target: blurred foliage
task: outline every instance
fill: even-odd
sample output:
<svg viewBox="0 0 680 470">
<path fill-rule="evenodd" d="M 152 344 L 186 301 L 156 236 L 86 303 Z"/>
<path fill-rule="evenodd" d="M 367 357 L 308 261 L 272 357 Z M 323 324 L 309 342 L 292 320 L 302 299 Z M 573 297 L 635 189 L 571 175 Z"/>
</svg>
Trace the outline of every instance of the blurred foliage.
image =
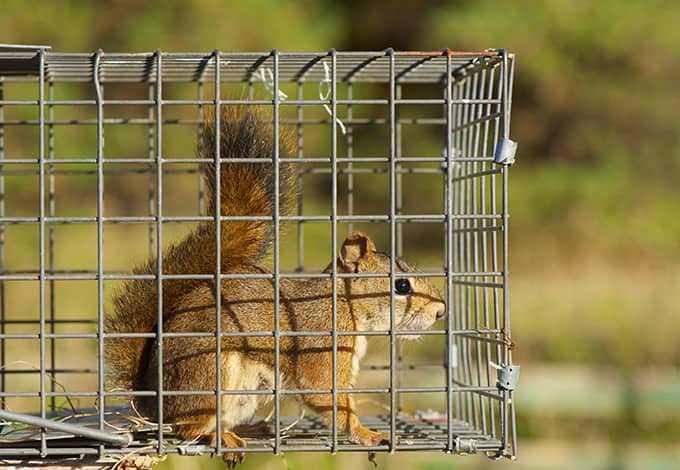
<svg viewBox="0 0 680 470">
<path fill-rule="evenodd" d="M 511 292 L 516 359 L 527 367 L 534 362 L 575 363 L 615 369 L 627 384 L 637 369 L 680 367 L 680 346 L 671 333 L 680 329 L 680 313 L 673 293 L 680 280 L 680 202 L 677 179 L 680 172 L 680 101 L 676 78 L 680 72 L 680 3 L 673 1 L 517 0 L 509 3 L 486 0 L 361 1 L 257 0 L 249 2 L 161 0 L 59 1 L 3 0 L 0 21 L 3 42 L 50 44 L 55 51 L 151 51 L 270 50 L 381 49 L 385 48 L 477 50 L 502 46 L 517 55 L 511 136 L 520 143 L 516 166 L 511 171 Z M 591 437 L 619 442 L 640 439 L 650 428 L 640 415 L 630 415 L 630 403 L 622 400 L 617 416 L 599 424 L 582 417 L 565 420 L 558 410 L 550 416 L 532 409 L 529 400 L 520 411 L 520 432 L 524 437 Z M 597 468 L 644 468 L 649 460 L 630 450 L 626 464 L 615 445 Z M 248 456 L 255 466 L 304 468 L 295 456 L 283 461 Z M 121 184 L 121 203 L 134 207 L 138 182 Z M 323 469 L 343 462 L 357 467 L 366 460 L 344 456 L 338 459 L 314 458 Z M 413 460 L 413 468 L 449 468 L 451 460 L 429 459 Z M 680 435 L 678 427 L 665 422 L 651 434 L 654 439 Z M 15 235 L 27 253 L 35 244 L 35 236 Z M 121 263 L 131 262 L 144 254 L 125 250 Z M 454 459 L 454 468 L 469 466 Z M 580 461 L 570 468 L 583 468 Z M 324 180 L 313 187 L 324 188 Z M 380 186 L 368 188 L 374 194 Z"/>
</svg>

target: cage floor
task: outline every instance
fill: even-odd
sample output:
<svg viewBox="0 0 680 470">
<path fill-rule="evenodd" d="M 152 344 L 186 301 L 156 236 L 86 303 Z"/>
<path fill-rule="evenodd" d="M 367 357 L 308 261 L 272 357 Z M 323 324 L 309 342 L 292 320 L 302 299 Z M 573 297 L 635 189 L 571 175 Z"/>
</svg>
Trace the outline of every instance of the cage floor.
<svg viewBox="0 0 680 470">
<path fill-rule="evenodd" d="M 398 440 L 395 451 L 424 450 L 449 450 L 455 453 L 500 452 L 503 447 L 501 442 L 466 422 L 455 420 L 451 423 L 452 433 L 452 444 L 449 448 L 447 419 L 445 415 L 434 412 L 424 412 L 411 415 L 403 414 L 396 415 L 396 429 Z M 317 416 L 307 416 L 299 420 L 294 417 L 281 417 L 282 431 L 278 450 L 285 452 L 298 451 L 330 451 L 332 444 L 331 431 L 324 420 Z M 39 428 L 22 427 L 9 422 L 0 431 L 0 457 L 29 458 L 40 455 L 41 437 Z M 153 454 L 157 452 L 157 426 L 130 422 L 126 427 L 116 423 L 116 428 L 106 428 L 111 433 L 131 433 L 134 439 L 127 448 L 106 447 L 102 454 Z M 45 435 L 48 456 L 98 455 L 100 443 L 59 431 L 48 430 Z M 210 454 L 212 449 L 205 443 L 180 441 L 167 426 L 164 435 L 164 452 L 185 455 L 195 455 Z M 259 432 L 242 433 L 248 444 L 244 452 L 273 452 L 275 445 L 274 434 Z M 388 445 L 369 447 L 350 443 L 344 434 L 338 433 L 336 451 L 389 451 Z M 390 415 L 375 415 L 360 417 L 363 425 L 376 431 L 390 431 Z M 97 428 L 97 416 L 93 409 L 91 413 L 84 413 L 68 419 L 68 423 Z M 290 429 L 282 430 L 293 424 Z"/>
</svg>

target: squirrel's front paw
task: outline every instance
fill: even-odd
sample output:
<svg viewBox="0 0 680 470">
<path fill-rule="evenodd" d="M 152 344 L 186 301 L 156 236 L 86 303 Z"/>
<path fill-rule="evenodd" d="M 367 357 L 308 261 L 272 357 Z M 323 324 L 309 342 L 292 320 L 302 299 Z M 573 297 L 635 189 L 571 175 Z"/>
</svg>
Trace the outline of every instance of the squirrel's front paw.
<svg viewBox="0 0 680 470">
<path fill-rule="evenodd" d="M 381 433 L 370 430 L 362 426 L 354 431 L 349 438 L 350 442 L 368 446 L 375 446 L 383 444 L 389 444 L 391 437 L 389 432 L 385 432 Z"/>
</svg>

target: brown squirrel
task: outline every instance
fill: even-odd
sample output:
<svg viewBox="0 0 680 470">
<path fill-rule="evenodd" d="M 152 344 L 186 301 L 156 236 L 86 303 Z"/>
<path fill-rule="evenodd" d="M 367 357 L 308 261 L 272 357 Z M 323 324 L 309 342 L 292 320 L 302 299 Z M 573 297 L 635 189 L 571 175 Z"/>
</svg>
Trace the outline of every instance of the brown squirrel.
<svg viewBox="0 0 680 470">
<path fill-rule="evenodd" d="M 337 331 L 373 331 L 390 329 L 390 290 L 395 290 L 395 325 L 401 330 L 423 330 L 445 314 L 446 309 L 440 293 L 426 278 L 408 276 L 417 270 L 401 259 L 395 259 L 396 281 L 392 287 L 389 276 L 390 258 L 377 250 L 369 235 L 357 231 L 346 237 L 336 261 L 337 273 L 384 273 L 383 277 L 337 278 Z M 220 158 L 263 158 L 263 162 L 225 162 L 220 165 L 220 203 L 222 216 L 271 216 L 274 211 L 274 176 L 271 158 L 274 151 L 274 130 L 256 106 L 223 106 L 220 111 Z M 216 391 L 216 341 L 214 337 L 176 337 L 163 339 L 163 391 L 197 390 Z M 274 279 L 261 278 L 221 280 L 221 332 L 272 332 L 274 328 Z M 274 386 L 274 336 L 239 337 L 221 339 L 221 390 L 272 390 Z M 332 328 L 332 278 L 303 280 L 283 278 L 279 283 L 279 327 L 282 332 L 298 331 L 329 332 Z M 328 336 L 281 336 L 280 341 L 280 387 L 288 389 L 330 389 L 332 385 L 332 338 Z M 209 280 L 163 280 L 163 332 L 216 332 L 215 281 Z M 105 347 L 109 385 L 129 390 L 157 390 L 157 342 L 141 338 L 108 338 Z M 265 254 L 273 238 L 273 223 L 265 221 L 221 221 L 221 273 L 272 274 L 256 264 Z M 155 280 L 130 280 L 114 298 L 114 312 L 106 317 L 106 333 L 156 332 L 158 300 Z M 216 265 L 216 227 L 213 221 L 200 223 L 186 238 L 164 251 L 162 267 L 164 274 L 214 274 Z M 164 422 L 172 425 L 181 439 L 208 437 L 215 446 L 216 399 L 214 395 L 171 395 L 163 397 Z M 222 444 L 227 447 L 246 447 L 246 442 L 233 430 L 250 419 L 259 405 L 272 398 L 272 394 L 225 394 L 221 399 Z M 360 424 L 351 395 L 342 392 L 337 395 L 337 429 L 355 443 L 374 445 L 390 439 L 389 433 L 373 432 Z M 337 388 L 352 388 L 366 347 L 365 336 L 337 336 Z M 295 175 L 290 165 L 280 164 L 279 177 L 281 214 L 290 212 Z M 300 394 L 302 403 L 332 421 L 332 394 Z M 201 158 L 214 158 L 216 133 L 214 119 L 207 119 L 197 150 Z M 209 215 L 214 215 L 216 190 L 215 165 L 205 165 Z M 136 397 L 135 403 L 148 417 L 156 417 L 157 397 Z M 153 259 L 133 271 L 138 274 L 156 274 L 157 261 Z M 222 457 L 231 467 L 243 459 L 243 452 L 227 453 Z M 290 155 L 290 137 L 280 135 L 280 155 Z"/>
</svg>

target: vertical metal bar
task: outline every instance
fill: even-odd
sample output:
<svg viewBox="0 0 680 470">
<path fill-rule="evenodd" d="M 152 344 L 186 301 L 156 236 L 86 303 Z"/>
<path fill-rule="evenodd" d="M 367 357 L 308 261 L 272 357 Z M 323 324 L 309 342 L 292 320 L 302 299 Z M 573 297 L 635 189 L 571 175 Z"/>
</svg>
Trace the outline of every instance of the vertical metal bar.
<svg viewBox="0 0 680 470">
<path fill-rule="evenodd" d="M 456 285 L 451 302 L 456 308 L 455 317 L 456 327 L 463 330 L 467 328 L 465 314 L 464 303 L 465 285 Z M 464 271 L 464 253 L 463 232 L 453 233 L 452 238 L 455 242 L 452 246 L 454 257 L 454 270 L 459 272 Z M 459 364 L 455 372 L 456 380 L 460 383 L 465 383 L 465 372 L 467 365 L 464 359 L 466 352 L 466 339 L 456 335 L 455 339 L 458 351 Z M 463 105 L 458 105 L 454 108 L 455 134 L 455 151 L 462 156 L 463 140 L 460 128 L 463 122 L 464 109 Z M 452 183 L 454 213 L 459 216 L 465 213 L 463 204 L 464 198 L 462 182 Z M 467 421 L 468 417 L 467 410 L 468 392 L 456 393 L 456 412 L 460 419 Z M 455 176 L 460 176 L 464 174 L 464 162 L 457 162 L 453 169 Z M 453 98 L 457 100 L 462 98 L 462 85 L 458 84 L 453 90 Z M 452 222 L 455 229 L 464 228 L 465 221 L 457 219 Z"/>
<path fill-rule="evenodd" d="M 400 122 L 400 105 L 395 103 L 395 158 L 402 158 L 402 125 Z M 395 178 L 396 204 L 396 214 L 401 215 L 403 206 L 402 183 L 403 174 L 401 172 L 401 163 L 396 163 L 395 167 L 397 171 Z M 399 258 L 403 256 L 403 224 L 400 220 L 396 225 L 396 254 Z M 397 84 L 395 89 L 396 93 L 396 99 L 402 99 L 402 84 Z M 401 352 L 402 341 L 399 341 L 399 348 Z M 399 378 L 401 375 L 401 371 L 399 371 Z M 398 362 L 401 363 L 401 357 Z"/>
<path fill-rule="evenodd" d="M 502 399 L 499 403 L 499 439 L 504 449 L 506 445 L 506 431 L 507 427 L 506 410 L 505 404 L 507 395 L 501 392 Z M 504 294 L 499 295 L 494 289 L 494 302 L 495 306 L 494 317 L 497 327 L 502 330 L 504 328 L 503 319 L 500 311 L 505 309 L 502 305 Z M 502 116 L 503 110 L 503 106 L 502 102 L 504 85 L 502 76 L 504 70 L 501 65 L 498 75 L 496 86 L 496 96 L 500 103 L 495 106 L 497 110 Z M 493 242 L 494 248 L 493 257 L 494 271 L 498 271 L 502 272 L 505 279 L 504 266 L 501 267 L 499 262 L 498 247 L 499 243 L 497 233 L 493 232 Z M 494 214 L 498 212 L 498 184 L 502 185 L 502 176 L 500 184 L 496 176 L 498 175 L 492 175 L 493 183 L 492 187 L 493 193 L 492 201 Z M 496 117 L 494 120 L 494 134 L 493 139 L 495 155 L 495 146 L 498 142 L 502 131 L 502 124 L 500 118 Z M 498 363 L 503 363 L 505 359 L 505 351 L 506 345 L 497 347 L 497 358 Z M 500 191 L 501 195 L 501 205 L 500 214 L 503 225 L 503 210 L 502 197 L 504 189 L 501 185 Z M 500 242 L 502 248 L 503 238 L 502 234 Z M 505 230 L 504 225 L 501 230 Z M 502 335 L 500 339 L 505 339 Z"/>
<path fill-rule="evenodd" d="M 396 214 L 401 215 L 403 206 L 402 181 L 401 164 L 397 163 L 395 165 L 396 174 L 395 179 Z M 399 159 L 402 155 L 402 126 L 399 121 L 400 117 L 400 106 L 395 103 L 395 157 Z M 400 337 L 397 337 L 397 388 L 401 387 L 403 374 L 401 366 L 403 359 L 403 342 Z M 403 253 L 403 225 L 401 221 L 396 223 L 396 256 L 402 257 Z M 397 392 L 397 409 L 400 413 L 402 409 L 402 394 Z M 398 84 L 395 90 L 397 99 L 402 99 L 402 85 Z"/>
<path fill-rule="evenodd" d="M 48 209 L 50 218 L 55 216 L 55 185 L 54 168 L 53 164 L 48 164 L 48 171 L 49 176 L 48 183 Z M 49 160 L 52 160 L 54 156 L 54 106 L 50 103 L 48 107 L 48 154 Z M 50 371 L 52 379 L 50 382 L 50 391 L 54 394 L 56 387 L 55 378 L 56 362 L 56 339 L 50 338 Z M 51 278 L 49 283 L 50 329 L 50 334 L 55 333 L 55 281 Z M 54 274 L 54 225 L 50 224 L 48 237 L 49 255 L 49 273 Z M 51 102 L 54 98 L 54 84 L 50 79 L 48 82 L 48 98 Z M 55 412 L 56 406 L 56 396 L 50 396 L 50 410 Z"/>
<path fill-rule="evenodd" d="M 507 89 L 507 108 L 508 124 L 507 131 L 509 135 L 509 129 L 512 106 L 512 94 L 514 79 L 515 62 L 514 55 L 508 56 L 509 68 L 509 75 Z M 514 391 L 509 391 L 510 407 L 510 417 L 512 422 L 511 435 L 511 450 L 513 458 L 518 456 L 517 445 L 517 432 L 516 425 Z M 510 354 L 510 364 L 512 361 L 512 352 L 511 348 L 509 352 Z M 508 324 L 508 335 L 510 335 L 510 327 Z M 505 249 L 509 251 L 509 244 Z M 509 293 L 509 284 L 507 287 Z M 508 317 L 510 314 L 508 311 Z"/>
<path fill-rule="evenodd" d="M 0 339 L 0 392 L 6 392 L 6 346 L 4 334 L 6 334 L 5 289 L 5 281 L 0 279 L 0 332 L 3 336 Z M 4 82 L 0 76 L 0 217 L 5 217 L 5 190 L 4 167 L 1 163 L 4 158 L 5 147 L 4 138 L 5 133 L 4 118 L 4 106 L 2 102 L 4 99 Z M 5 225 L 0 223 L 0 272 L 4 274 L 5 264 Z M 5 409 L 5 398 L 0 396 L 0 408 Z"/>
<path fill-rule="evenodd" d="M 103 54 L 102 50 L 98 49 L 95 54 L 94 61 L 93 79 L 96 95 L 97 119 L 97 315 L 98 327 L 97 331 L 98 351 L 98 367 L 97 371 L 99 415 L 99 431 L 104 431 L 104 414 L 105 410 L 104 385 L 104 342 L 103 338 L 104 328 L 104 312 L 103 251 L 103 218 L 104 214 L 103 201 L 104 176 L 103 167 L 103 123 L 104 119 L 103 96 L 99 75 L 101 59 Z M 100 453 L 103 452 L 103 447 L 100 443 Z"/>
<path fill-rule="evenodd" d="M 510 322 L 509 313 L 509 302 L 508 279 L 509 272 L 508 259 L 508 233 L 507 229 L 508 217 L 508 166 L 502 166 L 502 202 L 503 236 L 502 242 L 503 258 L 503 328 L 507 337 L 509 333 Z M 508 92 L 508 66 L 507 55 L 504 49 L 499 51 L 503 59 L 502 66 L 501 80 L 502 84 L 502 95 L 503 137 L 509 138 Z M 505 424 L 502 443 L 505 450 L 508 447 L 509 435 L 509 405 L 510 395 L 508 391 L 504 389 L 503 394 L 503 404 L 505 420 Z M 504 349 L 503 365 L 509 365 L 511 360 L 509 347 L 505 344 Z"/>
<path fill-rule="evenodd" d="M 479 86 L 476 92 L 476 97 L 478 101 L 477 110 L 477 116 L 481 121 L 478 127 L 477 137 L 474 150 L 476 158 L 483 156 L 485 151 L 488 122 L 486 116 L 486 69 L 482 68 L 479 72 Z M 491 345 L 487 343 L 481 346 L 481 351 L 479 360 L 480 380 L 481 386 L 490 386 L 491 378 L 488 362 L 490 358 Z M 479 233 L 479 268 L 483 272 L 488 272 L 487 233 L 485 229 Z M 488 311 L 488 288 L 481 286 L 479 303 L 481 328 L 489 328 Z M 482 429 L 485 434 L 489 434 L 493 413 L 490 405 L 491 401 L 487 397 L 481 396 L 482 405 L 484 408 L 482 412 Z M 486 176 L 480 176 L 478 197 L 478 211 L 479 215 L 486 215 L 486 197 L 487 193 Z M 488 169 L 488 165 L 484 161 L 478 164 L 482 171 Z M 488 226 L 487 221 L 480 221 L 477 226 L 484 228 Z"/>
<path fill-rule="evenodd" d="M 214 116 L 215 128 L 215 152 L 214 156 L 215 166 L 215 206 L 214 210 L 215 218 L 215 281 L 216 349 L 215 379 L 216 397 L 215 417 L 216 421 L 216 452 L 219 456 L 222 451 L 221 447 L 222 425 L 221 421 L 222 411 L 222 385 L 221 362 L 221 247 L 221 130 L 221 51 L 217 49 L 213 52 L 215 63 L 215 80 L 214 85 L 215 101 Z"/>
<path fill-rule="evenodd" d="M 248 81 L 247 88 L 247 96 L 248 100 L 253 100 L 254 98 L 254 86 L 253 79 L 252 74 Z"/>
<path fill-rule="evenodd" d="M 465 286 L 461 285 L 455 285 L 453 297 L 450 301 L 456 308 L 455 316 L 456 328 L 461 329 L 467 329 L 464 304 Z M 454 108 L 455 150 L 457 155 L 463 156 L 463 138 L 461 127 L 464 121 L 464 105 L 460 104 Z M 457 232 L 452 235 L 453 242 L 452 247 L 454 255 L 454 271 L 465 271 L 464 264 L 465 259 L 463 233 Z M 467 365 L 464 360 L 466 353 L 466 339 L 456 335 L 455 339 L 460 360 L 458 367 L 455 372 L 456 380 L 460 383 L 465 383 L 465 372 Z M 452 183 L 453 210 L 456 215 L 464 214 L 464 197 L 462 181 Z M 468 417 L 467 410 L 468 392 L 456 393 L 456 412 L 460 419 L 467 421 Z M 463 76 L 461 83 L 456 84 L 456 87 L 452 89 L 454 99 L 458 100 L 464 97 L 462 89 L 465 78 Z M 465 169 L 464 162 L 457 162 L 453 169 L 455 177 L 463 175 Z M 460 229 L 465 227 L 465 221 L 456 219 L 452 222 L 454 229 Z"/>
<path fill-rule="evenodd" d="M 45 200 L 45 111 L 45 92 L 44 88 L 45 80 L 45 49 L 39 49 L 39 87 L 38 91 L 39 97 L 38 103 L 39 119 L 39 153 L 38 157 L 39 163 L 39 335 L 40 377 L 39 381 L 40 389 L 40 412 L 41 418 L 46 418 L 46 385 L 45 380 L 46 376 L 45 355 L 45 295 L 45 219 L 46 215 Z M 41 456 L 47 455 L 46 431 L 42 428 L 40 432 L 41 448 Z"/>
<path fill-rule="evenodd" d="M 510 314 L 508 282 L 509 275 L 508 254 L 508 232 L 507 227 L 509 215 L 508 210 L 508 174 L 507 170 L 508 166 L 502 166 L 503 189 L 502 198 L 503 226 L 503 296 L 503 326 L 507 334 L 510 329 Z M 508 86 L 508 58 L 505 50 L 500 50 L 503 59 L 502 72 L 501 78 L 503 90 L 502 95 L 503 132 L 503 137 L 509 140 L 509 109 Z M 504 360 L 505 364 L 509 364 L 511 351 L 506 347 Z"/>
<path fill-rule="evenodd" d="M 508 193 L 509 189 L 508 170 L 509 166 L 503 166 L 503 183 L 504 193 L 503 200 L 504 228 L 503 232 L 504 238 L 504 285 L 503 289 L 504 293 L 504 327 L 507 335 L 510 335 L 511 325 L 511 321 L 509 295 L 509 237 L 508 225 L 509 219 L 509 206 Z M 504 127 L 503 132 L 504 138 L 509 139 L 510 130 L 510 126 L 512 74 L 514 70 L 513 63 L 508 56 L 506 51 L 502 49 L 503 57 L 503 70 L 504 90 L 503 105 Z M 508 346 L 507 351 L 507 364 L 512 363 L 512 351 Z"/>
<path fill-rule="evenodd" d="M 396 344 L 395 293 L 393 288 L 395 281 L 396 235 L 396 196 L 395 192 L 396 176 L 396 111 L 395 68 L 394 51 L 390 47 L 386 52 L 389 59 L 389 99 L 388 103 L 389 109 L 389 194 L 390 204 L 389 212 L 390 236 L 390 270 L 389 274 L 390 282 L 390 437 L 390 452 L 394 452 L 396 436 L 397 383 L 396 364 Z"/>
<path fill-rule="evenodd" d="M 454 223 L 453 214 L 454 210 L 453 199 L 453 164 L 452 131 L 453 110 L 452 105 L 452 70 L 451 55 L 447 54 L 445 95 L 446 105 L 445 111 L 446 115 L 446 156 L 447 160 L 445 189 L 446 193 L 446 202 L 445 206 L 446 216 L 446 295 L 448 310 L 446 332 L 448 357 L 447 358 L 446 381 L 447 443 L 446 450 L 454 451 L 453 428 L 454 415 L 452 366 L 456 363 L 456 358 L 452 357 L 456 352 L 455 339 L 453 334 L 455 310 L 453 306 L 453 256 L 454 246 L 453 235 Z"/>
<path fill-rule="evenodd" d="M 502 82 L 500 72 L 496 78 L 496 68 L 490 69 L 490 99 L 500 99 L 502 92 Z M 497 192 L 498 181 L 496 173 L 491 175 L 490 191 L 491 213 L 498 216 L 498 190 Z M 491 233 L 492 255 L 491 263 L 493 272 L 500 272 L 498 257 L 498 233 L 495 231 Z M 497 328 L 502 328 L 501 321 L 499 318 L 500 304 L 498 289 L 493 289 L 492 294 L 492 306 L 494 325 Z M 505 426 L 502 402 L 498 402 L 498 434 L 493 434 L 501 441 Z M 500 132 L 500 123 L 498 118 L 493 118 L 492 136 L 490 142 L 492 145 L 492 156 L 495 150 L 495 146 L 498 141 Z M 495 347 L 496 362 L 502 362 L 503 347 L 499 344 Z M 492 109 L 497 112 L 501 111 L 501 104 L 493 104 Z"/>
<path fill-rule="evenodd" d="M 300 220 L 297 224 L 297 266 L 296 271 L 300 272 L 304 272 L 304 221 Z M 298 104 L 296 108 L 296 112 L 297 148 L 297 158 L 304 158 L 303 133 L 303 106 Z M 297 187 L 297 216 L 303 216 L 303 172 L 298 170 L 296 179 Z M 303 101 L 303 82 L 299 81 L 297 85 L 296 100 Z"/>
<path fill-rule="evenodd" d="M 162 213 L 163 188 L 162 129 L 162 53 L 158 48 L 155 54 L 156 60 L 155 118 L 156 126 L 156 243 L 156 271 L 157 307 L 156 342 L 157 354 L 157 407 L 158 435 L 157 451 L 159 455 L 164 455 L 163 423 L 164 419 L 163 412 L 163 260 Z"/>
<path fill-rule="evenodd" d="M 335 49 L 330 49 L 329 54 L 331 58 L 331 179 L 331 238 L 332 260 L 337 256 L 337 180 L 338 176 L 337 159 L 337 71 L 336 53 Z M 331 453 L 337 452 L 337 280 L 337 263 L 333 262 L 332 267 L 332 389 L 332 418 Z"/>
<path fill-rule="evenodd" d="M 484 120 L 484 125 L 480 128 L 481 138 L 481 147 L 477 149 L 480 156 L 486 156 L 488 151 L 488 144 L 489 122 L 488 117 L 491 113 L 491 106 L 489 102 L 493 83 L 492 76 L 488 77 L 488 70 L 485 68 L 481 70 L 480 99 L 480 115 Z M 481 269 L 485 272 L 489 272 L 489 241 L 485 230 L 481 232 L 481 243 L 482 247 L 481 252 Z M 483 294 L 482 305 L 484 322 L 482 327 L 488 329 L 493 327 L 490 325 L 489 308 L 489 288 L 482 288 Z M 492 386 L 493 382 L 492 369 L 489 365 L 492 355 L 492 345 L 487 342 L 485 346 L 486 362 L 484 366 L 486 374 L 486 386 Z M 480 187 L 480 213 L 484 215 L 488 214 L 486 199 L 489 191 L 486 184 L 488 177 L 482 177 Z M 483 431 L 491 435 L 495 435 L 495 429 L 494 404 L 492 400 L 485 398 L 488 410 L 488 430 L 486 427 Z M 487 168 L 492 164 L 487 164 Z M 484 224 L 489 223 L 485 221 Z"/>
<path fill-rule="evenodd" d="M 274 176 L 274 212 L 273 216 L 274 222 L 274 356 L 275 373 L 274 382 L 275 414 L 275 435 L 274 452 L 278 455 L 280 451 L 281 430 L 280 425 L 280 390 L 281 386 L 280 375 L 280 213 L 279 150 L 279 130 L 280 108 L 279 83 L 279 52 L 275 48 L 271 53 L 273 57 L 273 100 L 274 104 L 273 117 L 274 147 L 274 154 L 272 158 L 272 165 Z"/>
<path fill-rule="evenodd" d="M 202 171 L 198 171 L 198 213 L 201 215 L 205 214 L 205 183 Z M 198 105 L 198 118 L 199 122 L 198 127 L 198 142 L 202 142 L 204 131 L 204 106 L 200 102 Z M 202 77 L 197 86 L 197 100 L 202 101 L 204 95 Z M 199 170 L 202 165 L 199 164 Z"/>
<path fill-rule="evenodd" d="M 464 344 L 462 360 L 466 362 L 465 373 L 465 382 L 470 386 L 474 385 L 471 356 L 474 346 L 469 338 L 463 338 Z M 472 120 L 469 105 L 463 107 L 463 121 L 466 125 L 462 131 L 462 148 L 463 156 L 467 158 L 471 157 L 469 143 L 470 129 L 468 125 Z M 471 211 L 471 181 L 475 178 L 467 177 L 461 183 L 461 202 L 464 214 L 469 215 Z M 475 287 L 465 286 L 464 305 L 465 328 L 472 328 L 472 295 Z M 464 270 L 469 273 L 472 269 L 471 256 L 472 252 L 470 231 L 466 231 L 463 235 Z M 467 404 L 468 422 L 476 427 L 477 421 L 475 402 L 476 394 L 472 392 L 467 392 Z M 470 97 L 470 91 L 473 77 L 467 76 L 463 85 L 463 96 L 467 101 Z M 472 163 L 467 159 L 463 164 L 466 176 L 470 176 L 472 172 Z M 472 220 L 468 219 L 463 222 L 464 229 L 472 228 Z"/>
<path fill-rule="evenodd" d="M 354 140 L 352 118 L 353 120 L 353 108 L 352 104 L 347 104 L 347 111 L 346 137 L 347 151 L 347 156 L 348 160 L 347 167 L 347 215 L 354 215 L 354 181 L 353 162 L 352 160 L 354 156 L 353 148 Z M 347 100 L 353 100 L 353 86 L 352 82 L 347 82 Z M 354 224 L 350 221 L 348 224 L 348 234 L 354 231 Z M 334 252 L 333 257 L 337 256 Z"/>
<path fill-rule="evenodd" d="M 149 102 L 147 113 L 149 122 L 148 129 L 148 157 L 151 163 L 155 157 L 155 142 L 154 119 L 154 105 L 150 103 L 154 100 L 154 89 L 153 84 L 149 81 L 147 91 Z M 148 201 L 148 213 L 151 218 L 155 215 L 155 182 L 154 173 L 151 166 L 146 166 L 149 170 Z M 149 258 L 153 258 L 155 249 L 154 236 L 154 225 L 150 223 L 148 224 Z"/>
<path fill-rule="evenodd" d="M 470 385 L 480 385 L 481 363 L 481 345 L 480 341 L 475 340 L 470 349 L 471 354 L 468 359 L 476 366 L 470 368 Z M 469 272 L 478 272 L 478 248 L 477 243 L 478 232 L 471 231 L 467 234 L 468 240 L 468 262 Z M 476 107 L 473 100 L 475 100 L 479 74 L 475 72 L 469 79 L 467 97 L 473 102 L 468 105 L 468 122 L 474 122 L 476 117 L 475 113 Z M 470 293 L 469 300 L 471 324 L 475 328 L 479 328 L 478 286 L 469 288 Z M 477 214 L 477 207 L 476 200 L 478 176 L 468 179 L 468 190 L 467 195 L 468 213 Z M 473 421 L 475 428 L 480 429 L 480 409 L 482 405 L 482 395 L 473 392 Z M 467 151 L 470 158 L 475 157 L 475 150 L 474 143 L 479 123 L 468 128 Z M 472 174 L 476 174 L 478 167 L 477 162 L 470 160 L 469 165 Z M 470 228 L 477 228 L 477 220 L 472 219 L 468 223 Z"/>
</svg>

